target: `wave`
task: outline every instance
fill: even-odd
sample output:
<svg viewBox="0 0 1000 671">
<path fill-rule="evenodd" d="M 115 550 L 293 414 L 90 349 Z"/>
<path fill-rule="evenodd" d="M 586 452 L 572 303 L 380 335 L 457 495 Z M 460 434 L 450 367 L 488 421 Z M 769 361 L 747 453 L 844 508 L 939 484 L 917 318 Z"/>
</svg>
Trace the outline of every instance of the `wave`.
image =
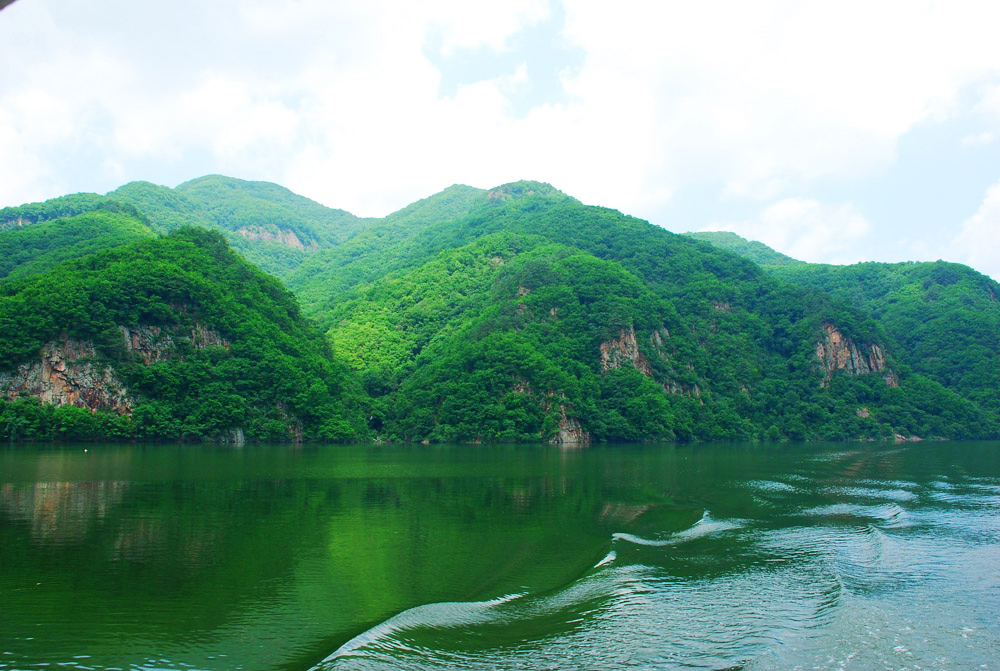
<svg viewBox="0 0 1000 671">
<path fill-rule="evenodd" d="M 705 511 L 701 519 L 687 529 L 672 534 L 664 539 L 648 539 L 633 534 L 622 532 L 613 534 L 612 539 L 652 547 L 658 547 L 669 546 L 687 542 L 710 535 L 741 528 L 747 524 L 745 520 L 713 520 L 708 511 Z"/>
</svg>

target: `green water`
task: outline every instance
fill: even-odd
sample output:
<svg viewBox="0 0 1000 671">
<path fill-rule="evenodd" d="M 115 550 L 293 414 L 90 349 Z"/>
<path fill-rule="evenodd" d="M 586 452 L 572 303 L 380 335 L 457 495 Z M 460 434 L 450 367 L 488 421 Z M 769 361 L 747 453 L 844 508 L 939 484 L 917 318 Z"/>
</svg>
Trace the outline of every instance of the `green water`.
<svg viewBox="0 0 1000 671">
<path fill-rule="evenodd" d="M 550 447 L 266 447 L 239 449 L 197 446 L 8 447 L 0 451 L 0 669 L 345 669 L 886 668 L 995 669 L 1000 662 L 1000 443 L 939 443 L 915 445 L 789 445 L 611 446 L 566 450 Z"/>
</svg>

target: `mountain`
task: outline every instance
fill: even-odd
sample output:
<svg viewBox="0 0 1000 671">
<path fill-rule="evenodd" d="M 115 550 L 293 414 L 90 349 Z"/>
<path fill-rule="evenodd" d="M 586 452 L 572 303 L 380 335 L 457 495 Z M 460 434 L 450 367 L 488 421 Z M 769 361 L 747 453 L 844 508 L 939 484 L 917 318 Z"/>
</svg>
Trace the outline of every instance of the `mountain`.
<svg viewBox="0 0 1000 671">
<path fill-rule="evenodd" d="M 82 430 L 60 428 L 63 415 L 83 422 L 84 434 L 174 438 L 351 440 L 370 434 L 381 440 L 493 442 L 548 441 L 568 444 L 608 440 L 831 439 L 905 437 L 997 437 L 1000 422 L 984 386 L 992 371 L 968 368 L 982 339 L 956 340 L 954 352 L 918 368 L 913 355 L 936 335 L 925 332 L 905 341 L 885 312 L 863 302 L 839 289 L 835 269 L 823 287 L 811 268 L 728 235 L 705 242 L 673 233 L 612 209 L 587 205 L 545 183 L 522 181 L 484 190 L 458 184 L 381 219 L 360 219 L 302 198 L 276 185 L 209 176 L 171 189 L 132 182 L 105 197 L 85 194 L 10 210 L 12 262 L 0 289 L 0 391 L 7 397 L 0 432 L 70 437 Z M 57 221 L 119 216 L 114 233 L 66 234 L 64 244 L 45 247 L 22 236 Z M 781 265 L 761 265 L 714 245 L 721 241 Z M 965 300 L 941 282 L 942 308 Z M 280 276 L 295 295 L 247 263 L 247 259 Z M 968 330 L 984 328 L 970 310 Z M 24 401 L 35 396 L 62 408 Z"/>
<path fill-rule="evenodd" d="M 773 266 L 802 265 L 804 262 L 780 253 L 760 242 L 747 240 L 731 232 L 723 231 L 713 231 L 711 232 L 697 232 L 685 233 L 688 237 L 706 242 L 716 247 L 730 251 L 750 260 L 761 266 Z"/>
<path fill-rule="evenodd" d="M 0 211 L 0 279 L 45 271 L 61 261 L 80 257 L 93 252 L 119 246 L 135 240 L 157 237 L 143 214 L 133 207 L 93 194 L 78 194 L 18 208 L 6 208 Z"/>
<path fill-rule="evenodd" d="M 396 257 L 414 237 L 435 225 L 460 219 L 487 202 L 487 193 L 481 190 L 462 185 L 453 185 L 440 193 L 412 204 L 378 221 L 374 222 L 340 245 L 321 251 L 306 259 L 286 277 L 286 282 L 299 297 L 307 311 L 313 314 L 322 314 L 327 306 L 338 301 L 342 293 L 357 285 L 374 280 L 387 272 L 406 266 L 410 257 L 400 258 Z M 418 250 L 409 254 L 419 259 L 427 256 Z"/>
<path fill-rule="evenodd" d="M 302 316 L 295 298 L 277 280 L 256 269 L 233 252 L 217 232 L 181 228 L 164 237 L 129 242 L 55 265 L 46 271 L 0 282 L 0 381 L 0 434 L 10 439 L 99 439 L 122 438 L 201 440 L 358 440 L 368 433 L 362 414 L 363 394 L 348 371 L 334 360 L 321 333 Z"/>
<path fill-rule="evenodd" d="M 775 279 L 741 257 L 605 208 L 587 206 L 543 183 L 522 182 L 487 191 L 465 192 L 462 207 L 427 223 L 397 226 L 377 223 L 364 232 L 370 237 L 385 229 L 393 234 L 357 254 L 346 253 L 354 241 L 312 258 L 288 279 L 311 313 L 327 330 L 336 351 L 356 367 L 375 403 L 373 428 L 389 439 L 499 441 L 540 439 L 570 442 L 593 440 L 883 437 L 889 435 L 952 436 L 995 435 L 997 428 L 978 405 L 920 375 L 898 367 L 879 324 L 843 301 Z"/>
<path fill-rule="evenodd" d="M 1000 284 L 963 264 L 938 262 L 863 263 L 847 266 L 802 263 L 767 265 L 766 269 L 773 277 L 795 285 L 823 292 L 855 307 L 880 324 L 885 331 L 887 343 L 899 361 L 917 372 L 974 401 L 995 417 L 1000 417 L 1000 398 L 995 391 L 1000 388 Z M 725 237 L 712 238 L 710 242 L 742 254 L 750 245 L 732 244 L 733 233 Z"/>
<path fill-rule="evenodd" d="M 252 182 L 216 175 L 211 175 L 184 183 L 173 189 L 144 182 L 132 182 L 108 194 L 108 198 L 132 205 L 146 214 L 152 226 L 163 234 L 184 226 L 195 226 L 218 230 L 240 254 L 269 273 L 283 277 L 314 253 L 338 244 L 360 231 L 369 222 L 344 211 L 328 208 L 275 184 L 263 182 Z"/>
</svg>

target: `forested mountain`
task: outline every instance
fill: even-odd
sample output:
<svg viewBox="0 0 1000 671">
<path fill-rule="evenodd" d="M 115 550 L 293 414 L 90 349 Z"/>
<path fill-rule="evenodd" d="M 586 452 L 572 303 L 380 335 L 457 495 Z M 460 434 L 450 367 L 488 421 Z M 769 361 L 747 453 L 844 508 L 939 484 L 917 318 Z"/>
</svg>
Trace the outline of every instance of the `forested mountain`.
<svg viewBox="0 0 1000 671">
<path fill-rule="evenodd" d="M 269 277 L 233 253 L 218 233 L 195 229 L 181 229 L 164 237 L 127 243 L 55 265 L 47 271 L 0 283 L 0 391 L 7 400 L 0 405 L 0 435 L 10 438 L 59 439 L 128 438 L 242 440 L 361 439 L 368 433 L 362 413 L 363 395 L 347 369 L 333 360 L 321 333 L 301 315 L 294 297 L 275 278 Z"/>
<path fill-rule="evenodd" d="M 97 410 L 82 431 L 144 437 L 361 439 L 421 441 L 528 441 L 778 439 L 920 437 L 996 437 L 999 433 L 995 401 L 985 393 L 993 359 L 957 350 L 919 367 L 913 353 L 937 336 L 929 332 L 902 339 L 890 314 L 900 301 L 869 287 L 861 300 L 840 290 L 833 268 L 828 278 L 765 247 L 736 239 L 741 253 L 775 265 L 763 267 L 708 242 L 681 236 L 610 209 L 585 205 L 545 183 L 519 182 L 487 190 L 457 185 L 376 221 L 318 205 L 275 185 L 210 176 L 171 189 L 134 182 L 104 197 L 84 194 L 3 211 L 0 244 L 11 250 L 0 280 L 0 389 L 8 399 L 0 427 L 8 435 L 82 436 L 58 422 L 85 414 L 26 402 L 24 396 Z M 967 281 L 961 278 L 937 289 L 943 321 L 963 299 L 954 287 Z M 254 270 L 228 248 L 283 278 L 304 307 L 276 280 Z M 61 392 L 37 380 L 66 381 Z M 970 307 L 968 330 L 982 328 Z"/>
<path fill-rule="evenodd" d="M 769 266 L 802 265 L 806 262 L 801 261 L 780 253 L 760 242 L 747 240 L 731 232 L 723 231 L 715 231 L 711 232 L 694 232 L 685 234 L 689 237 L 710 243 L 714 246 L 731 251 L 750 260 L 759 265 Z"/>
<path fill-rule="evenodd" d="M 290 281 L 299 293 L 315 295 L 326 285 L 327 304 L 307 303 L 340 352 L 360 371 L 387 436 L 411 440 L 623 439 L 828 438 L 892 435 L 989 435 L 997 429 L 975 404 L 920 376 L 900 370 L 884 346 L 884 333 L 876 322 L 842 302 L 773 279 L 748 261 L 609 209 L 586 206 L 547 185 L 529 182 L 507 185 L 468 199 L 469 207 L 453 219 L 441 218 L 362 255 L 317 254 L 309 265 L 329 264 L 309 280 L 294 273 Z M 347 272 L 352 282 L 329 282 Z"/>
<path fill-rule="evenodd" d="M 45 271 L 60 261 L 77 258 L 98 250 L 116 247 L 135 240 L 156 237 L 156 233 L 142 214 L 131 206 L 97 196 L 88 199 L 72 198 L 55 199 L 38 205 L 43 207 L 9 208 L 0 211 L 0 279 Z"/>
<path fill-rule="evenodd" d="M 899 360 L 918 372 L 975 401 L 995 417 L 1000 416 L 1000 302 L 1000 284 L 964 265 L 938 262 L 864 263 L 846 266 L 807 263 L 764 265 L 768 273 L 786 282 L 828 293 L 856 307 L 883 327 L 888 345 Z M 741 254 L 748 248 L 745 241 L 732 233 L 725 237 L 709 238 L 711 242 Z"/>
<path fill-rule="evenodd" d="M 234 249 L 267 272 L 283 277 L 314 252 L 340 243 L 360 231 L 368 222 L 344 211 L 328 208 L 275 184 L 263 182 L 252 182 L 216 175 L 211 175 L 184 183 L 173 189 L 144 182 L 132 182 L 108 194 L 109 198 L 130 204 L 143 211 L 157 230 L 164 233 L 183 226 L 197 226 L 219 230 Z"/>
</svg>

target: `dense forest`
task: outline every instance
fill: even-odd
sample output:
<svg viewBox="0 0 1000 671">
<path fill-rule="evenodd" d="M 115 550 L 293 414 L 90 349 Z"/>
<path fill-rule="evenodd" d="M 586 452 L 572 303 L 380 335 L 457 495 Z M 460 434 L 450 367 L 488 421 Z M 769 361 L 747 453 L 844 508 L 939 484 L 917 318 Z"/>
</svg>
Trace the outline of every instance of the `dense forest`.
<svg viewBox="0 0 1000 671">
<path fill-rule="evenodd" d="M 249 440 L 357 440 L 366 437 L 363 394 L 347 369 L 333 359 L 321 333 L 301 315 L 297 302 L 278 280 L 261 272 L 234 253 L 218 233 L 197 229 L 180 229 L 166 236 L 131 242 L 56 264 L 46 271 L 0 282 L 0 384 L 7 398 L 0 408 L 0 435 L 10 438 L 87 440 L 123 438 L 242 441 Z"/>
<path fill-rule="evenodd" d="M 995 358 L 1000 287 L 972 270 L 955 264 L 869 264 L 844 268 L 805 264 L 730 234 L 679 235 L 608 208 L 588 206 L 542 182 L 518 182 L 487 191 L 456 185 L 382 219 L 362 219 L 303 198 L 277 185 L 210 175 L 172 188 L 133 182 L 105 196 L 80 194 L 0 211 L 0 393 L 0 436 L 12 439 L 129 439 L 521 442 L 525 441 L 770 440 L 997 437 L 1000 429 Z"/>
<path fill-rule="evenodd" d="M 887 343 L 899 360 L 914 370 L 974 401 L 994 417 L 1000 416 L 1000 398 L 996 393 L 1000 386 L 1000 284 L 966 266 L 947 262 L 863 263 L 847 266 L 785 262 L 786 257 L 770 250 L 772 256 L 758 257 L 765 272 L 783 281 L 829 294 L 859 309 L 883 327 Z M 723 248 L 746 256 L 746 240 L 729 234 L 693 234 Z M 769 249 L 760 243 L 754 243 L 756 255 Z"/>
</svg>

